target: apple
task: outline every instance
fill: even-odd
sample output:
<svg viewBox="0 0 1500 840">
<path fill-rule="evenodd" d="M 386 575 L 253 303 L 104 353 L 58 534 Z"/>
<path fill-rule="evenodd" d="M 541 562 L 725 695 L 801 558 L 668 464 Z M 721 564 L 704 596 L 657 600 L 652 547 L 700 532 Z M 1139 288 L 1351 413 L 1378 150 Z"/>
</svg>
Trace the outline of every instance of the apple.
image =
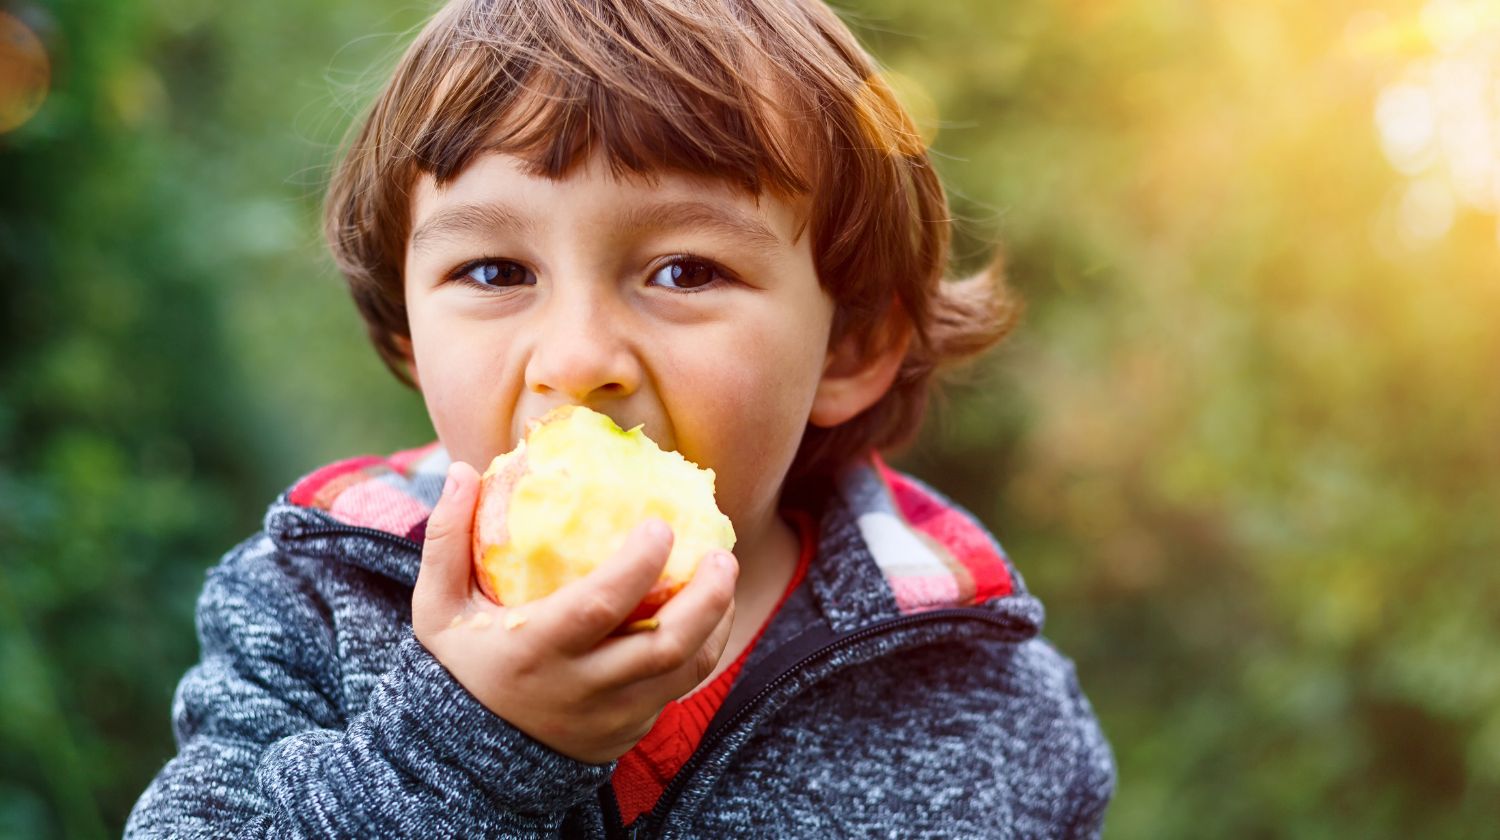
<svg viewBox="0 0 1500 840">
<path fill-rule="evenodd" d="M 495 457 L 482 476 L 473 529 L 473 553 L 476 579 L 485 595 L 500 605 L 515 606 L 540 598 L 585 575 L 614 556 L 634 528 L 647 517 L 660 517 L 671 527 L 675 539 L 664 570 L 655 585 L 626 620 L 626 624 L 649 617 L 690 579 L 700 559 L 713 548 L 732 549 L 736 539 L 731 522 L 715 505 L 713 470 L 699 467 L 675 451 L 664 451 L 638 427 L 623 431 L 610 417 L 581 406 L 562 406 L 530 424 L 525 437 L 512 451 Z"/>
</svg>

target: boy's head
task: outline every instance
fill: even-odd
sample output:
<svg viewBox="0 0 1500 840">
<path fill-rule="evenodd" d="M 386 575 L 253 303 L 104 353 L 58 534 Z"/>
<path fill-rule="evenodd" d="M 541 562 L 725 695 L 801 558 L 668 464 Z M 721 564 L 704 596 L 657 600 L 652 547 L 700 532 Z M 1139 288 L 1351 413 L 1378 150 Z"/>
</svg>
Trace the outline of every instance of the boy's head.
<svg viewBox="0 0 1500 840">
<path fill-rule="evenodd" d="M 444 7 L 410 46 L 334 174 L 325 216 L 330 243 L 380 355 L 397 376 L 421 389 L 439 436 L 456 459 L 478 464 L 511 447 L 528 419 L 569 401 L 604 411 L 719 473 L 721 504 L 735 520 L 763 515 L 786 477 L 827 475 L 863 451 L 905 443 L 917 430 L 935 369 L 991 346 L 1008 331 L 1016 310 L 996 277 L 943 283 L 950 232 L 945 196 L 917 132 L 852 34 L 817 0 L 457 0 Z"/>
</svg>

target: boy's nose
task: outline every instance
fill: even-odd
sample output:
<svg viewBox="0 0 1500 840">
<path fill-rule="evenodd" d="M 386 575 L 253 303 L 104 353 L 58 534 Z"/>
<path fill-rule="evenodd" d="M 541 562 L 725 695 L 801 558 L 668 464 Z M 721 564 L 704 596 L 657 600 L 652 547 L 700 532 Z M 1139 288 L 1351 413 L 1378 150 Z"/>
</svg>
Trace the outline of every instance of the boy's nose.
<svg viewBox="0 0 1500 840">
<path fill-rule="evenodd" d="M 535 340 L 525 373 L 526 388 L 531 392 L 565 398 L 580 405 L 626 397 L 638 389 L 642 374 L 640 364 L 623 330 L 618 313 L 613 312 L 601 301 L 584 295 L 558 296 L 544 304 L 541 320 L 535 323 Z"/>
</svg>

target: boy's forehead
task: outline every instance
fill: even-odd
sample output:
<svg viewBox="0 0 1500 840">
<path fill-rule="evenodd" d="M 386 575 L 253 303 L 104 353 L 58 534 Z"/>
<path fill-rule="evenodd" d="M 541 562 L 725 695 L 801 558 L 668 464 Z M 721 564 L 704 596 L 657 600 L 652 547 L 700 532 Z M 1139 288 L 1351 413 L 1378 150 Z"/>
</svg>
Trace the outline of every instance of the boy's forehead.
<svg viewBox="0 0 1500 840">
<path fill-rule="evenodd" d="M 634 172 L 614 167 L 600 151 L 589 154 L 581 163 L 557 177 L 544 173 L 524 157 L 497 151 L 483 151 L 451 179 L 441 184 L 429 173 L 420 173 L 412 191 L 410 248 L 416 252 L 444 238 L 498 228 L 533 232 L 559 214 L 597 217 L 617 230 L 664 230 L 697 229 L 743 240 L 748 244 L 764 248 L 796 246 L 805 234 L 809 201 L 800 197 L 783 197 L 768 191 L 754 192 L 732 179 L 663 169 Z"/>
</svg>

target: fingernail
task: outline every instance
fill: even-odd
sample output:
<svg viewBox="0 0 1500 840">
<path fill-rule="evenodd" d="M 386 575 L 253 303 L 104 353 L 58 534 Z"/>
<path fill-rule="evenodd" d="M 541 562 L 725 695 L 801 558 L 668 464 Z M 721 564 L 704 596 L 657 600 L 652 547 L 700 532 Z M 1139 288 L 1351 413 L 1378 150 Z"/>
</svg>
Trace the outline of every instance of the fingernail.
<svg viewBox="0 0 1500 840">
<path fill-rule="evenodd" d="M 659 543 L 666 543 L 671 537 L 671 531 L 669 526 L 660 520 L 654 519 L 646 521 L 646 533 L 649 538 Z"/>
<path fill-rule="evenodd" d="M 456 464 L 449 467 L 445 483 L 442 490 L 441 497 L 447 497 L 453 490 L 457 483 L 453 475 Z"/>
<path fill-rule="evenodd" d="M 736 574 L 738 569 L 737 564 L 733 556 L 725 552 L 716 552 L 714 556 L 714 561 L 720 569 L 727 573 Z"/>
</svg>

